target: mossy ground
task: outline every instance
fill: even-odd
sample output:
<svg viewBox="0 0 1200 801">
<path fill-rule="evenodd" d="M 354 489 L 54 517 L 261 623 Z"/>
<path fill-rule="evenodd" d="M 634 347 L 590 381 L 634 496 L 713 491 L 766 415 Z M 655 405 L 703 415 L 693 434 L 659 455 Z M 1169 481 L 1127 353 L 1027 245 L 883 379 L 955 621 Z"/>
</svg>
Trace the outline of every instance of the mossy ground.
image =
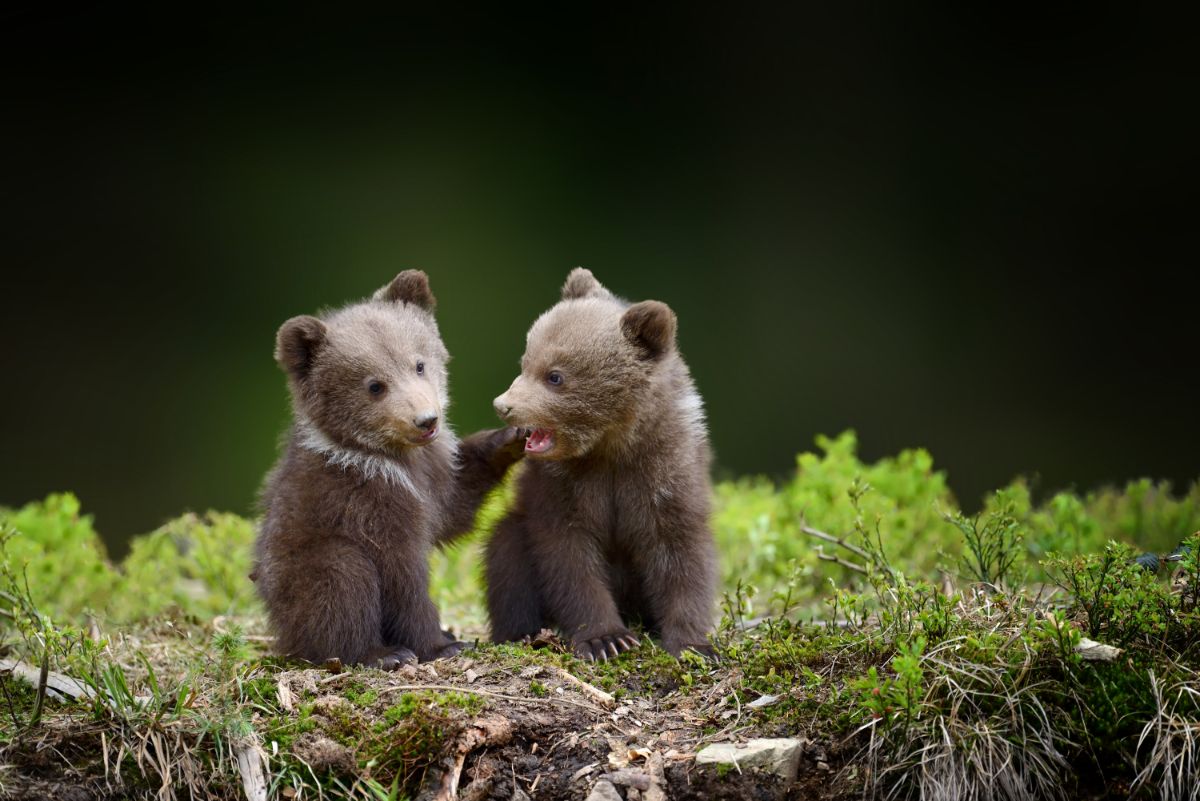
<svg viewBox="0 0 1200 801">
<path fill-rule="evenodd" d="M 1036 504 L 1020 481 L 988 498 L 979 517 L 964 518 L 928 454 L 915 450 L 871 465 L 859 462 L 851 434 L 799 458 L 796 478 L 781 486 L 749 480 L 719 485 L 714 526 L 724 559 L 723 621 L 715 637 L 721 661 L 669 657 L 651 641 L 607 664 L 581 663 L 552 635 L 528 645 L 480 645 L 456 658 L 387 673 L 356 668 L 335 673 L 275 658 L 248 579 L 252 522 L 230 515 L 186 516 L 137 541 L 123 564 L 112 566 L 75 498 L 58 495 L 3 516 L 3 658 L 59 676 L 80 680 L 86 695 L 41 700 L 28 681 L 0 671 L 0 798 L 242 798 L 246 774 L 261 775 L 271 798 L 432 798 L 460 758 L 462 798 L 581 798 L 601 774 L 659 759 L 668 798 L 847 798 L 869 793 L 928 798 L 1193 797 L 1200 786 L 1200 572 L 1192 548 L 1171 580 L 1130 566 L 1136 551 L 1110 539 L 1165 553 L 1200 528 L 1200 489 L 1179 497 L 1149 481 L 1083 496 L 1060 494 Z M 478 580 L 478 538 L 434 560 L 434 592 L 447 623 L 467 641 L 486 636 Z M 704 743 L 796 736 L 807 740 L 797 783 L 756 772 L 699 768 L 692 757 Z M 1077 648 L 1084 635 L 1124 649 L 1113 662 L 1088 662 Z M 507 501 L 501 491 L 480 516 L 486 530 Z M 805 528 L 828 532 L 848 547 L 807 535 Z"/>
</svg>

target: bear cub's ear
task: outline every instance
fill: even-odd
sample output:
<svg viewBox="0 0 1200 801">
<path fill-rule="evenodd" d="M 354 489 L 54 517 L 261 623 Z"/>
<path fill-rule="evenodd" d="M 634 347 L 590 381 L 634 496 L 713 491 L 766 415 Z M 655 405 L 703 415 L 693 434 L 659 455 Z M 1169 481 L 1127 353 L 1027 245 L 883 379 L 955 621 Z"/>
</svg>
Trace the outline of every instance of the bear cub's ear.
<svg viewBox="0 0 1200 801">
<path fill-rule="evenodd" d="M 316 356 L 327 340 L 327 328 L 322 321 L 314 317 L 305 315 L 293 318 L 283 324 L 277 334 L 275 359 L 285 371 L 298 380 L 306 378 L 310 371 Z"/>
<path fill-rule="evenodd" d="M 405 270 L 397 275 L 387 286 L 376 291 L 372 297 L 376 300 L 412 304 L 432 313 L 436 306 L 436 301 L 431 291 L 427 275 L 421 270 Z"/>
<path fill-rule="evenodd" d="M 627 309 L 621 319 L 622 331 L 628 340 L 643 351 L 644 356 L 648 358 L 659 358 L 674 348 L 677 324 L 676 315 L 667 305 L 658 301 L 649 300 L 634 304 Z"/>
<path fill-rule="evenodd" d="M 612 294 L 596 279 L 591 271 L 582 267 L 576 267 L 569 275 L 562 289 L 561 297 L 564 301 L 592 296 L 601 297 L 607 297 Z"/>
</svg>

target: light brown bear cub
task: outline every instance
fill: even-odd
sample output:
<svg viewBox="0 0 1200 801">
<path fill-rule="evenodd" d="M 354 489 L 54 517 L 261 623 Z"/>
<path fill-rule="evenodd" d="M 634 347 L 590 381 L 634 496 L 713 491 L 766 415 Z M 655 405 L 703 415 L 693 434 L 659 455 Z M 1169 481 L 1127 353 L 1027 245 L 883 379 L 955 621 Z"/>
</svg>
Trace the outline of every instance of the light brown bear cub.
<svg viewBox="0 0 1200 801">
<path fill-rule="evenodd" d="M 295 418 L 283 455 L 267 478 L 262 497 L 264 515 L 256 545 L 256 582 L 282 653 L 318 662 L 332 658 L 393 668 L 402 663 L 450 655 L 462 647 L 440 629 L 439 615 L 428 593 L 428 559 L 431 547 L 467 530 L 482 499 L 521 455 L 522 439 L 514 429 L 482 431 L 459 442 L 446 424 L 448 355 L 433 315 L 435 301 L 423 271 L 404 271 L 371 299 L 319 317 L 303 316 L 288 320 L 278 331 L 275 358 L 288 376 Z"/>
<path fill-rule="evenodd" d="M 525 446 L 526 460 L 513 510 L 498 526 L 487 547 L 486 570 L 488 608 L 495 642 L 517 640 L 548 626 L 559 626 L 581 658 L 603 660 L 638 644 L 627 625 L 638 619 L 676 656 L 685 648 L 713 654 L 706 635 L 711 629 L 717 565 L 710 525 L 710 454 L 701 400 L 676 345 L 676 316 L 657 300 L 628 304 L 607 291 L 587 269 L 578 268 L 569 275 L 560 302 L 541 316 L 530 329 L 520 377 L 494 402 L 499 415 L 509 424 L 534 429 Z"/>
</svg>

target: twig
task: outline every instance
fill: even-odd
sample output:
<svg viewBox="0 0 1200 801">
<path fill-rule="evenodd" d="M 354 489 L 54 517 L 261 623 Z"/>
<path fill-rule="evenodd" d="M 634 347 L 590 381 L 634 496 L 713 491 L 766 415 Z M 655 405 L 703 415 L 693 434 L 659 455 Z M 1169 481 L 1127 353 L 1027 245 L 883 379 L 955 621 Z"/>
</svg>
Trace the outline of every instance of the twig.
<svg viewBox="0 0 1200 801">
<path fill-rule="evenodd" d="M 865 567 L 841 558 L 835 555 L 826 554 L 823 550 L 823 546 L 818 545 L 816 549 L 816 554 L 819 559 L 836 563 L 851 570 L 866 575 L 870 574 Z"/>
<path fill-rule="evenodd" d="M 402 691 L 413 691 L 436 690 L 452 692 L 460 692 L 516 702 L 534 704 L 566 704 L 582 708 L 603 715 L 607 711 L 595 705 L 574 701 L 569 699 L 552 697 L 546 698 L 526 698 L 501 694 L 483 690 L 460 686 L 428 684 L 430 685 L 396 685 L 385 688 L 381 692 Z"/>
<path fill-rule="evenodd" d="M 871 561 L 871 556 L 865 550 L 846 541 L 845 539 L 836 537 L 827 533 L 802 524 L 801 531 L 815 538 L 836 544 L 867 561 Z"/>
<path fill-rule="evenodd" d="M 582 680 L 560 667 L 552 667 L 552 672 L 561 679 L 595 700 L 599 704 L 607 709 L 613 708 L 617 700 L 610 694 Z"/>
</svg>

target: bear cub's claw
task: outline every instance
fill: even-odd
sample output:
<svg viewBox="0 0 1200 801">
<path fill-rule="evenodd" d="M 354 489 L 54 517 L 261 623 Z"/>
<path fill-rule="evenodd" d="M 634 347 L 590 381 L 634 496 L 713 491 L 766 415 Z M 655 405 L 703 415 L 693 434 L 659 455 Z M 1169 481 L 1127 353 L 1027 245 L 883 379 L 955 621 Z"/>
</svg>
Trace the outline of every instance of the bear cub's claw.
<svg viewBox="0 0 1200 801">
<path fill-rule="evenodd" d="M 416 653 L 403 646 L 395 646 L 373 660 L 368 661 L 367 666 L 374 667 L 386 671 L 394 671 L 406 665 L 415 664 L 418 660 Z"/>
<path fill-rule="evenodd" d="M 622 652 L 630 650 L 639 646 L 640 642 L 629 630 L 620 630 L 608 634 L 604 634 L 591 638 L 579 638 L 573 641 L 572 646 L 574 652 L 577 657 L 589 662 L 604 661 L 615 658 Z"/>
<path fill-rule="evenodd" d="M 497 438 L 497 451 L 513 461 L 519 460 L 524 457 L 526 440 L 532 434 L 532 429 L 512 426 L 499 430 Z"/>
</svg>

